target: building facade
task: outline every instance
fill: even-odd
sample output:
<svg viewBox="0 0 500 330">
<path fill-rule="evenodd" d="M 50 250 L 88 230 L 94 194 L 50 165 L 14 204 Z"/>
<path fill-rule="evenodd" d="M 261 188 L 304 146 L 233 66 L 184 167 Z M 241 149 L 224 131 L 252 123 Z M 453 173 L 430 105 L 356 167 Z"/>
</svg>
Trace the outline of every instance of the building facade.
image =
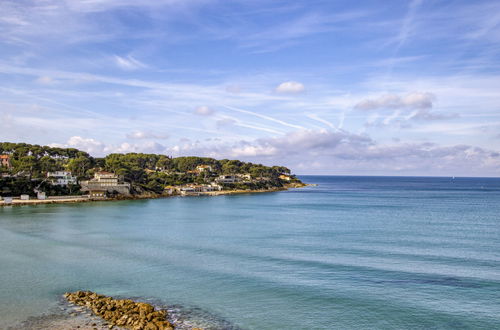
<svg viewBox="0 0 500 330">
<path fill-rule="evenodd" d="M 53 185 L 66 186 L 70 184 L 77 184 L 77 178 L 74 176 L 72 176 L 72 173 L 67 171 L 58 171 L 54 172 L 48 172 L 47 174 L 47 178 L 51 181 Z"/>
<path fill-rule="evenodd" d="M 216 180 L 216 182 L 221 183 L 235 183 L 240 181 L 238 177 L 234 175 L 220 175 Z"/>
<path fill-rule="evenodd" d="M 121 182 L 120 178 L 116 175 L 114 173 L 101 171 L 94 174 L 94 178 L 90 180 L 80 182 L 81 188 L 82 191 L 86 191 L 100 193 L 104 192 L 112 194 L 116 193 L 124 195 L 130 195 L 130 184 L 125 182 Z"/>
<path fill-rule="evenodd" d="M 4 154 L 0 155 L 0 166 L 8 168 L 11 168 L 10 155 L 2 155 Z"/>
</svg>

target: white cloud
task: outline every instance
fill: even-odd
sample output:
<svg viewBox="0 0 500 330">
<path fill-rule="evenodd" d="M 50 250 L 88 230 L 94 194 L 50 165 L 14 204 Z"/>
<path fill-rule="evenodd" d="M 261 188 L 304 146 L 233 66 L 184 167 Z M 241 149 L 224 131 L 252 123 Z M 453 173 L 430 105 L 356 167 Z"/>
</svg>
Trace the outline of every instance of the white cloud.
<svg viewBox="0 0 500 330">
<path fill-rule="evenodd" d="M 407 94 L 402 96 L 394 94 L 389 94 L 381 96 L 377 98 L 371 99 L 367 99 L 363 100 L 355 105 L 354 108 L 360 110 L 394 109 L 429 109 L 433 107 L 433 103 L 435 100 L 435 96 L 431 93 L 422 93 L 419 92 Z"/>
<path fill-rule="evenodd" d="M 216 112 L 212 109 L 206 106 L 201 106 L 195 109 L 195 114 L 205 116 L 209 116 L 215 113 Z"/>
<path fill-rule="evenodd" d="M 444 146 L 432 143 L 404 143 L 397 141 L 393 144 L 380 144 L 368 137 L 343 131 L 334 132 L 326 130 L 299 130 L 280 137 L 260 139 L 253 141 L 241 141 L 239 145 L 234 146 L 226 150 L 218 149 L 219 155 L 245 158 L 251 161 L 259 161 L 269 164 L 282 164 L 292 168 L 303 168 L 305 172 L 350 174 L 385 173 L 412 175 L 421 175 L 425 173 L 436 175 L 500 175 L 500 155 L 498 151 L 460 144 L 448 146 Z"/>
<path fill-rule="evenodd" d="M 122 69 L 127 70 L 135 70 L 145 68 L 147 67 L 147 65 L 141 62 L 130 55 L 126 57 L 123 57 L 115 55 L 114 58 L 115 64 Z"/>
<path fill-rule="evenodd" d="M 78 136 L 72 136 L 74 137 L 70 137 L 66 144 L 66 146 L 75 148 L 83 150 L 92 154 L 101 154 L 106 151 L 106 147 L 103 143 L 92 138 L 85 138 Z"/>
<path fill-rule="evenodd" d="M 141 131 L 134 131 L 126 135 L 127 138 L 132 139 L 168 139 L 170 135 L 166 134 L 157 134 L 149 132 Z"/>
<path fill-rule="evenodd" d="M 133 143 L 123 142 L 119 144 L 107 144 L 92 138 L 86 138 L 79 136 L 71 136 L 65 144 L 55 143 L 49 144 L 50 146 L 57 147 L 70 147 L 85 151 L 94 156 L 104 156 L 110 153 L 125 153 L 134 152 L 157 153 L 161 154 L 167 152 L 167 148 L 159 143 L 152 141 L 146 141 L 139 143 Z"/>
<path fill-rule="evenodd" d="M 236 147 L 231 150 L 231 156 L 234 157 L 253 157 L 272 156 L 277 154 L 278 150 L 275 148 L 271 146 L 252 146 L 248 145 L 246 146 Z"/>
<path fill-rule="evenodd" d="M 302 83 L 294 81 L 288 81 L 282 83 L 276 87 L 275 91 L 278 93 L 296 94 L 299 93 L 303 92 L 305 90 L 305 86 Z"/>
<path fill-rule="evenodd" d="M 165 154 L 178 156 L 195 155 L 219 158 L 238 158 L 243 160 L 271 165 L 284 165 L 294 169 L 302 169 L 303 173 L 348 174 L 382 174 L 386 173 L 406 175 L 421 175 L 425 173 L 436 175 L 500 175 L 500 155 L 498 151 L 461 144 L 446 146 L 433 143 L 403 143 L 399 139 L 381 145 L 366 135 L 356 134 L 341 130 L 334 131 L 323 129 L 317 130 L 297 130 L 284 135 L 253 140 L 242 140 L 238 142 L 216 141 L 194 141 L 183 139 L 173 146 L 164 146 L 152 141 L 146 141 L 139 143 L 129 143 L 125 142 L 115 145 L 107 145 L 92 138 L 84 138 L 80 136 L 73 136 L 63 145 L 56 145 L 62 147 L 74 147 L 88 152 L 95 156 L 100 156 L 114 152 L 141 152 Z"/>
<path fill-rule="evenodd" d="M 430 93 L 423 93 L 417 92 L 404 95 L 390 94 L 385 95 L 375 98 L 362 100 L 353 107 L 358 110 L 395 110 L 392 114 L 388 116 L 381 122 L 374 122 L 369 120 L 368 124 L 372 126 L 375 125 L 388 125 L 393 122 L 394 122 L 400 125 L 409 120 L 440 120 L 458 118 L 458 114 L 443 114 L 431 112 L 436 98 L 434 94 Z M 404 114 L 403 111 L 412 111 L 409 113 Z"/>
<path fill-rule="evenodd" d="M 155 142 L 150 141 L 138 144 L 133 144 L 125 142 L 117 146 L 108 147 L 109 152 L 120 153 L 142 152 L 143 153 L 154 153 L 161 154 L 166 152 L 166 147 L 160 144 Z"/>
</svg>

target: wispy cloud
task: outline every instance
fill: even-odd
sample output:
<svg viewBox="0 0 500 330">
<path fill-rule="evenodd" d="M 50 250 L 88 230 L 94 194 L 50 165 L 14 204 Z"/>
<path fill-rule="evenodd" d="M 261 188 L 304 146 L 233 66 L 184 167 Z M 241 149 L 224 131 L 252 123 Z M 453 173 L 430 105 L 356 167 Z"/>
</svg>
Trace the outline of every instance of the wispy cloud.
<svg viewBox="0 0 500 330">
<path fill-rule="evenodd" d="M 392 109 L 428 109 L 432 108 L 436 96 L 431 93 L 411 93 L 403 96 L 391 94 L 384 95 L 379 97 L 375 99 L 367 99 L 360 102 L 355 105 L 354 108 L 360 110 Z"/>
<path fill-rule="evenodd" d="M 307 118 L 308 117 L 312 119 L 322 123 L 333 129 L 338 129 L 332 123 L 326 120 L 321 118 L 318 116 L 314 114 L 307 114 Z"/>
<path fill-rule="evenodd" d="M 409 4 L 407 12 L 403 20 L 402 25 L 397 36 L 396 41 L 396 48 L 397 50 L 403 46 L 414 31 L 414 19 L 418 9 L 424 1 L 422 0 L 412 0 Z"/>
<path fill-rule="evenodd" d="M 247 110 L 237 108 L 228 106 L 225 106 L 225 108 L 230 110 L 233 111 L 250 115 L 254 116 L 270 121 L 289 127 L 297 129 L 300 129 L 305 128 L 304 127 L 286 122 L 282 120 L 276 119 L 269 116 L 254 112 Z"/>
<path fill-rule="evenodd" d="M 130 55 L 123 57 L 115 55 L 114 58 L 116 65 L 122 69 L 127 70 L 135 70 L 140 69 L 147 68 L 147 65 L 141 62 Z"/>
</svg>

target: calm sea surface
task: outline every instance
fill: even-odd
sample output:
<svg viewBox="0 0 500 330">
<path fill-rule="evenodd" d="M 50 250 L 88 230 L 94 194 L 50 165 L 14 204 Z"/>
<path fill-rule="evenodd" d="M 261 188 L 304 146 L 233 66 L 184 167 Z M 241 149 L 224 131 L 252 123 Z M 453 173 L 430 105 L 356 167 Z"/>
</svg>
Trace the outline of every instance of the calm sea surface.
<svg viewBox="0 0 500 330">
<path fill-rule="evenodd" d="M 148 299 L 175 306 L 205 325 L 246 329 L 500 329 L 500 179 L 455 178 L 346 177 L 307 176 L 301 179 L 319 186 L 274 193 L 210 197 L 173 198 L 153 200 L 0 208 L 0 329 L 45 312 L 57 305 L 63 292 L 84 289 L 110 295 Z"/>
</svg>

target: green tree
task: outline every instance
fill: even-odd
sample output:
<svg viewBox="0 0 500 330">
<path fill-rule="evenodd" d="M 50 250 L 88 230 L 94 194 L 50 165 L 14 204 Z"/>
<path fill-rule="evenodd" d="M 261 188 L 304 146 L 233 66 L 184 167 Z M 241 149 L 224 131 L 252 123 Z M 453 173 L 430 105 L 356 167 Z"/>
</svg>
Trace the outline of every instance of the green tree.
<svg viewBox="0 0 500 330">
<path fill-rule="evenodd" d="M 72 159 L 69 160 L 67 164 L 67 169 L 72 172 L 72 174 L 77 176 L 78 178 L 82 178 L 86 176 L 87 171 L 92 167 L 92 160 L 82 155 L 79 156 L 79 157 Z"/>
</svg>

